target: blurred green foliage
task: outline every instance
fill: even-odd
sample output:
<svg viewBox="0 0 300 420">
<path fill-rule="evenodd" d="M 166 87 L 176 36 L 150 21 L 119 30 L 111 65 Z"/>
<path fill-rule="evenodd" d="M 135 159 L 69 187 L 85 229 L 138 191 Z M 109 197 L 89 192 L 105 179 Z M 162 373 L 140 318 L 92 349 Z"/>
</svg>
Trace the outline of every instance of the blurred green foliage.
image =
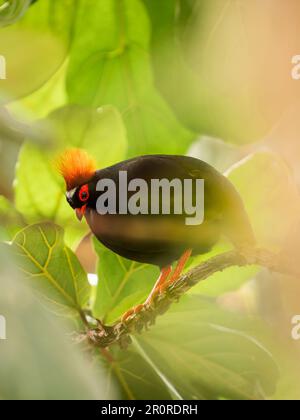
<svg viewBox="0 0 300 420">
<path fill-rule="evenodd" d="M 1 310 L 5 315 L 7 323 L 7 340 L 0 340 L 0 399 L 59 399 L 94 399 L 115 398 L 119 397 L 112 389 L 107 393 L 109 379 L 103 367 L 93 368 L 87 359 L 78 348 L 71 344 L 68 334 L 71 326 L 66 322 L 57 322 L 50 313 L 39 302 L 33 294 L 25 285 L 23 280 L 16 271 L 15 264 L 11 261 L 6 249 L 1 244 L 0 265 L 0 280 L 1 284 L 0 305 Z"/>
</svg>

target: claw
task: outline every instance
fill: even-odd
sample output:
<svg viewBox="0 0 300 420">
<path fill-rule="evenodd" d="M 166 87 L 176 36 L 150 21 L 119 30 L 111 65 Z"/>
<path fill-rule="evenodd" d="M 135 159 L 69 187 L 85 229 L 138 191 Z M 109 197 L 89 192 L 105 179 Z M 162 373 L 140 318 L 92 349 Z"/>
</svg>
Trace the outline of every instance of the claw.
<svg viewBox="0 0 300 420">
<path fill-rule="evenodd" d="M 142 304 L 138 305 L 134 308 L 134 313 L 136 314 L 141 311 L 144 307 L 144 305 Z"/>
<path fill-rule="evenodd" d="M 129 310 L 124 314 L 123 315 L 121 319 L 121 322 L 125 322 L 130 316 L 134 314 L 134 310 L 133 308 Z"/>
<path fill-rule="evenodd" d="M 121 321 L 121 322 L 125 322 L 129 317 L 140 312 L 144 307 L 144 304 L 140 304 L 129 310 L 122 316 Z"/>
</svg>

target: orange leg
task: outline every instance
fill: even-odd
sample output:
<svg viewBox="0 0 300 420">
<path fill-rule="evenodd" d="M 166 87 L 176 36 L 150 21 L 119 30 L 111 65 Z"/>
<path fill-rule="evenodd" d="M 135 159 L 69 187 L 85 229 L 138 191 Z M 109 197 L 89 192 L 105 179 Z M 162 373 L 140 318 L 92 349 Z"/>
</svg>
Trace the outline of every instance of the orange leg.
<svg viewBox="0 0 300 420">
<path fill-rule="evenodd" d="M 171 272 L 172 272 L 172 268 L 171 266 L 167 266 L 162 269 L 159 277 L 153 288 L 146 301 L 145 304 L 149 304 L 152 302 L 154 295 L 155 297 L 156 292 L 160 290 L 160 289 L 167 281 Z"/>
<path fill-rule="evenodd" d="M 169 281 L 167 282 L 166 282 L 160 286 L 159 291 L 162 292 L 171 284 L 178 280 L 184 269 L 185 265 L 190 257 L 192 253 L 192 250 L 190 249 L 184 252 L 184 253 L 180 258 L 175 268 Z"/>
<path fill-rule="evenodd" d="M 176 281 L 180 276 L 184 268 L 186 263 L 190 257 L 192 253 L 192 249 L 189 249 L 181 256 L 173 272 L 169 281 L 168 280 L 169 276 L 172 271 L 172 266 L 167 266 L 162 269 L 160 275 L 153 288 L 147 299 L 144 304 L 141 304 L 127 311 L 122 317 L 122 322 L 126 321 L 129 317 L 135 313 L 137 313 L 142 310 L 144 306 L 151 304 L 152 301 L 155 295 L 159 293 L 163 293 L 169 285 Z"/>
<path fill-rule="evenodd" d="M 164 283 L 166 283 L 169 276 L 172 270 L 172 266 L 167 266 L 162 269 L 157 281 L 156 282 L 153 288 L 144 304 L 139 305 L 127 311 L 122 317 L 122 321 L 124 322 L 130 316 L 135 313 L 139 312 L 144 306 L 149 304 L 152 302 L 153 298 L 160 289 Z"/>
</svg>

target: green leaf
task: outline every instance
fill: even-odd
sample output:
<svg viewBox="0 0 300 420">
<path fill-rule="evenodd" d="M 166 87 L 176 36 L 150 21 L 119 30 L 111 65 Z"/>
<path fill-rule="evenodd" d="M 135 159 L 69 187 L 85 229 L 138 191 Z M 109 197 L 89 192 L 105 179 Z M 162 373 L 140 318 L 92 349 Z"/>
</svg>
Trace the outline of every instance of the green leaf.
<svg viewBox="0 0 300 420">
<path fill-rule="evenodd" d="M 122 121 L 117 111 L 111 107 L 106 107 L 99 110 L 93 110 L 89 108 L 77 106 L 67 106 L 51 114 L 45 122 L 52 130 L 52 134 L 57 144 L 55 152 L 26 142 L 20 153 L 16 174 L 15 195 L 17 209 L 32 223 L 45 220 L 50 220 L 66 227 L 68 244 L 73 244 L 87 232 L 87 225 L 78 223 L 74 215 L 74 212 L 65 200 L 65 187 L 64 182 L 53 164 L 58 148 L 79 147 L 88 151 L 96 160 L 99 168 L 107 166 L 123 159 L 126 152 L 126 139 Z"/>
<path fill-rule="evenodd" d="M 243 200 L 259 245 L 264 247 L 276 249 L 281 248 L 288 234 L 298 223 L 300 211 L 300 201 L 298 188 L 286 163 L 278 155 L 267 153 L 258 153 L 251 156 L 232 167 L 228 174 L 231 181 L 235 185 Z"/>
<path fill-rule="evenodd" d="M 0 194 L 10 197 L 12 192 L 12 183 L 14 178 L 15 164 L 21 144 L 24 140 L 24 136 L 28 129 L 26 125 L 19 122 L 10 115 L 4 107 L 0 107 L 0 144 L 1 156 L 6 157 L 1 161 L 0 172 Z"/>
<path fill-rule="evenodd" d="M 220 124 L 218 117 L 214 122 L 214 127 L 208 127 L 204 125 L 211 110 L 206 110 L 203 106 L 203 99 L 201 94 L 198 89 L 199 80 L 190 65 L 186 57 L 190 47 L 190 39 L 186 39 L 186 35 L 194 24 L 198 11 L 204 7 L 195 0 L 170 0 L 162 2 L 159 0 L 143 0 L 148 11 L 152 26 L 151 49 L 151 55 L 155 79 L 155 84 L 164 98 L 174 111 L 177 117 L 183 124 L 196 132 L 203 133 L 218 134 L 211 130 Z"/>
<path fill-rule="evenodd" d="M 0 392 L 1 400 L 75 400 L 82 399 L 87 400 L 112 399 L 119 397 L 113 386 L 107 389 L 108 377 L 104 370 L 94 366 L 81 352 L 81 348 L 71 343 L 69 332 L 74 327 L 73 323 L 51 315 L 37 300 L 16 269 L 14 261 L 10 258 L 4 247 L 0 245 L 0 285 L 1 289 L 0 300 L 1 315 L 5 317 L 7 339 L 0 341 L 1 352 L 0 363 Z"/>
<path fill-rule="evenodd" d="M 223 311 L 213 304 L 199 298 L 186 297 L 170 311 L 159 319 L 155 328 L 135 339 L 137 349 L 144 358 L 154 367 L 178 398 L 189 399 L 258 399 L 274 393 L 278 374 L 278 368 L 268 348 L 269 340 L 266 333 L 265 342 L 258 338 L 262 329 L 260 324 L 228 312 Z"/>
<path fill-rule="evenodd" d="M 8 104 L 7 107 L 13 114 L 19 116 L 20 120 L 24 118 L 24 114 L 26 111 L 26 117 L 33 120 L 46 118 L 50 112 L 53 112 L 54 110 L 64 106 L 67 104 L 67 98 L 65 84 L 66 70 L 67 66 L 65 62 L 58 70 L 43 86 L 32 93 L 26 96 Z"/>
<path fill-rule="evenodd" d="M 24 227 L 24 222 L 20 214 L 16 210 L 11 202 L 4 197 L 0 195 L 0 240 L 7 240 L 12 239 L 15 234 L 22 228 Z"/>
<path fill-rule="evenodd" d="M 108 249 L 95 239 L 95 248 L 99 257 L 98 270 L 98 277 L 99 279 L 93 312 L 95 317 L 101 319 L 110 324 L 117 320 L 129 309 L 136 305 L 144 302 L 151 290 L 159 273 L 156 267 L 131 261 L 121 257 Z"/>
<path fill-rule="evenodd" d="M 55 138 L 60 148 L 71 147 L 83 148 L 88 151 L 95 159 L 100 168 L 104 168 L 124 159 L 127 149 L 127 144 L 126 133 L 121 116 L 118 111 L 114 107 L 110 105 L 95 109 L 90 107 L 75 105 L 70 105 L 53 112 L 49 117 L 49 123 L 53 130 Z"/>
<path fill-rule="evenodd" d="M 145 153 L 177 153 L 184 152 L 194 136 L 178 123 L 172 112 L 158 93 L 154 86 L 151 64 L 148 56 L 150 39 L 150 27 L 148 17 L 144 7 L 140 0 L 123 1 L 115 0 L 104 0 L 100 2 L 94 0 L 88 4 L 84 1 L 79 5 L 73 45 L 71 50 L 69 68 L 67 79 L 67 89 L 70 101 L 74 103 L 96 106 L 107 104 L 113 104 L 121 111 L 127 128 L 129 143 L 129 154 L 133 155 Z"/>
<path fill-rule="evenodd" d="M 63 239 L 63 230 L 54 224 L 46 223 L 28 226 L 17 234 L 12 243 L 12 249 L 17 258 L 16 261 L 19 268 L 30 281 L 30 283 L 46 303 L 57 313 L 65 315 L 74 315 L 87 305 L 90 294 L 90 287 L 88 283 L 87 277 L 77 258 L 69 248 L 65 246 Z"/>
<path fill-rule="evenodd" d="M 120 398 L 128 400 L 166 400 L 170 399 L 170 394 L 167 388 L 163 382 L 152 368 L 132 346 L 127 350 L 120 349 L 116 346 L 109 349 L 112 358 L 111 362 L 106 364 L 106 368 L 110 379 L 110 386 L 114 385 L 119 388 Z M 99 354 L 97 357 L 100 365 L 103 365 L 103 358 Z"/>
<path fill-rule="evenodd" d="M 292 108 L 299 97 L 299 84 L 295 84 L 290 76 L 292 67 L 291 58 L 295 53 L 292 47 L 287 59 L 286 45 L 297 45 L 300 34 L 300 29 L 298 25 L 299 11 L 288 3 L 266 2 L 246 2 L 214 0 L 199 1 L 179 0 L 144 0 L 147 4 L 153 27 L 152 48 L 156 84 L 168 102 L 176 111 L 178 118 L 195 131 L 222 138 L 227 142 L 242 143 L 251 143 L 266 136 L 278 122 L 287 109 Z M 271 22 L 285 22 L 282 32 L 273 31 Z M 284 135 L 286 141 L 287 130 Z"/>
<path fill-rule="evenodd" d="M 72 23 L 76 10 L 76 3 L 69 0 L 44 0 L 37 2 L 29 8 L 23 17 L 16 24 L 0 28 L 0 51 L 6 61 L 6 79 L 1 81 L 1 88 L 0 103 L 5 103 L 28 94 L 42 86 L 58 69 L 62 64 L 66 57 L 71 39 L 72 29 Z"/>
</svg>

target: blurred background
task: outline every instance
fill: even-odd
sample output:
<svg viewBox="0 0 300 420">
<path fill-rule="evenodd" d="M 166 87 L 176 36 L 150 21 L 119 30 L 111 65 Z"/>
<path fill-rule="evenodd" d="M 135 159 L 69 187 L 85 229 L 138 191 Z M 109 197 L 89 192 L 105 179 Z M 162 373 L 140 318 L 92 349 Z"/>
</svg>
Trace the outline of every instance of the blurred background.
<svg viewBox="0 0 300 420">
<path fill-rule="evenodd" d="M 64 185 L 53 166 L 53 159 L 65 147 L 82 147 L 94 155 L 100 168 L 137 155 L 154 153 L 185 154 L 200 158 L 228 176 L 242 196 L 260 246 L 285 254 L 297 262 L 300 242 L 300 82 L 296 56 L 300 54 L 300 4 L 298 0 L 93 0 L 0 0 L 0 76 L 0 239 L 10 242 L 20 229 L 38 222 L 51 221 L 65 228 L 65 243 L 75 252 L 86 272 L 90 274 L 95 301 L 102 302 L 98 261 L 109 257 L 95 249 L 86 225 L 79 225 L 63 200 Z M 66 382 L 60 391 L 61 398 L 78 398 L 78 391 L 91 398 L 165 398 L 182 396 L 186 398 L 247 398 L 300 399 L 300 341 L 291 339 L 292 318 L 300 312 L 300 279 L 276 274 L 257 267 L 231 268 L 215 275 L 193 289 L 183 302 L 161 320 L 159 326 L 126 351 L 113 350 L 116 363 L 108 368 L 103 360 L 92 362 L 102 369 L 96 376 L 94 371 L 84 380 L 79 379 L 88 361 L 84 360 L 80 372 L 73 373 L 66 364 Z M 45 308 L 34 309 L 32 289 L 20 294 L 23 287 L 12 262 L 9 272 L 1 268 L 0 312 L 19 324 L 7 341 L 0 341 L 0 398 L 55 397 L 56 380 L 40 381 L 26 394 L 24 384 L 29 376 L 16 361 L 18 349 L 23 347 L 19 331 L 25 332 L 26 355 L 36 378 L 49 376 L 38 363 L 38 357 L 43 357 L 46 365 L 61 369 L 62 360 L 56 359 L 57 351 L 39 341 L 48 322 L 56 324 L 54 328 L 70 330 L 69 320 L 46 320 L 40 325 Z M 258 351 L 214 328 L 211 323 L 236 330 L 264 344 L 266 350 L 250 363 L 251 355 Z M 131 293 L 129 288 L 106 317 L 112 322 L 117 319 Z M 165 358 L 178 344 L 178 335 L 186 343 L 177 349 L 178 374 L 174 373 Z M 192 355 L 198 368 L 195 374 L 182 362 Z M 190 328 L 186 334 L 178 324 L 179 316 L 184 316 Z M 82 384 L 83 390 L 70 388 L 75 376 Z M 228 248 L 222 244 L 203 259 Z M 177 391 L 175 396 L 165 383 L 171 381 Z M 7 373 L 7 355 L 15 368 Z M 218 348 L 230 353 L 230 358 L 217 354 Z M 83 353 L 72 347 L 75 359 Z M 13 376 L 12 384 L 6 384 L 7 375 Z M 243 354 L 235 354 L 237 346 L 243 350 Z M 181 373 L 186 378 L 185 385 L 180 381 Z M 226 373 L 227 385 L 220 380 Z M 246 383 L 242 372 L 248 371 Z M 167 381 L 160 381 L 162 371 Z M 102 309 L 97 308 L 96 314 L 102 315 Z M 248 391 L 239 394 L 238 388 Z M 2 251 L 3 262 L 7 251 Z M 173 324 L 175 337 L 170 331 Z M 45 389 L 40 394 L 41 383 Z"/>
</svg>

